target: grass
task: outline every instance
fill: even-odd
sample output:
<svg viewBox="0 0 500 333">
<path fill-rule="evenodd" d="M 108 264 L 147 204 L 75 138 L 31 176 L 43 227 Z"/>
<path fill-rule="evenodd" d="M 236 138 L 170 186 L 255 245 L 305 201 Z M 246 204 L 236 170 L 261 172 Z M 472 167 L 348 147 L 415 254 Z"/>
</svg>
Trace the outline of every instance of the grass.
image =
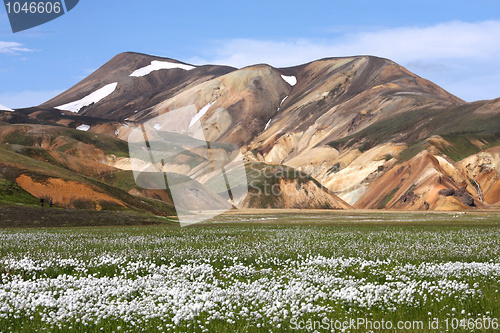
<svg viewBox="0 0 500 333">
<path fill-rule="evenodd" d="M 132 189 L 137 188 L 137 185 L 134 176 L 133 171 L 129 170 L 121 170 L 113 173 L 108 174 L 103 177 L 105 183 L 116 187 L 120 189 L 128 192 Z"/>
<path fill-rule="evenodd" d="M 0 176 L 0 203 L 9 203 L 7 204 L 17 203 L 29 205 L 34 205 L 38 203 L 38 199 L 34 197 L 30 194 L 21 188 L 15 183 L 10 181 L 1 175 Z"/>
<path fill-rule="evenodd" d="M 455 161 L 459 161 L 467 157 L 489 148 L 500 145 L 500 136 L 496 134 L 484 134 L 486 135 L 467 133 L 449 133 L 451 134 L 442 135 L 442 138 L 448 142 L 451 146 L 437 146 L 436 148 Z M 400 153 L 397 160 L 400 162 L 408 161 L 422 151 L 429 148 L 431 144 L 427 139 L 422 141 L 417 141 L 409 142 L 407 148 Z M 474 144 L 480 141 L 481 145 Z"/>
<path fill-rule="evenodd" d="M 112 154 L 119 157 L 129 157 L 128 143 L 125 141 L 102 134 L 93 133 L 76 130 L 68 129 L 64 129 L 59 132 L 55 134 L 60 135 L 73 139 L 75 143 L 81 142 L 87 144 L 95 146 L 97 149 L 101 149 L 106 154 Z"/>
<path fill-rule="evenodd" d="M 400 153 L 398 157 L 398 161 L 399 163 L 410 160 L 417 155 L 422 151 L 427 148 L 431 145 L 426 141 L 421 141 L 419 142 L 411 142 L 409 143 L 407 148 Z"/>
<path fill-rule="evenodd" d="M 303 171 L 298 170 L 291 167 L 282 165 L 278 166 L 259 162 L 252 162 L 245 165 L 246 176 L 248 184 L 248 191 L 252 193 L 250 207 L 262 207 L 262 208 L 279 206 L 276 204 L 282 199 L 283 191 L 281 190 L 280 183 L 283 180 L 297 182 L 296 186 L 298 190 L 302 184 L 307 184 L 312 181 L 319 189 L 325 189 L 318 181 Z M 206 184 L 221 191 L 226 189 L 222 187 L 225 182 L 219 177 L 210 179 Z M 229 172 L 229 178 L 236 178 L 230 170 Z M 240 180 L 235 183 L 245 183 Z"/>
<path fill-rule="evenodd" d="M 496 135 L 462 135 L 454 133 L 452 134 L 444 135 L 443 138 L 447 141 L 452 144 L 452 146 L 443 150 L 443 152 L 450 157 L 453 161 L 459 161 L 469 156 L 477 153 L 486 149 L 496 146 L 500 145 L 500 136 Z M 479 141 L 484 145 L 480 146 L 475 145 L 472 141 Z"/>
<path fill-rule="evenodd" d="M 42 161 L 29 157 L 17 152 L 18 150 L 25 151 L 31 148 L 25 148 L 15 145 L 0 145 L 0 162 L 8 163 L 11 169 L 17 169 L 19 174 L 23 171 L 34 174 L 43 174 L 49 177 L 63 178 L 69 180 L 73 180 L 77 181 L 82 179 L 83 177 L 69 170 L 57 165 L 52 164 L 48 161 Z M 5 169 L 3 173 L 5 176 Z"/>
<path fill-rule="evenodd" d="M 58 167 L 64 168 L 64 166 L 55 159 L 50 154 L 47 150 L 41 148 L 16 145 L 10 145 L 9 148 L 16 153 L 32 158 L 36 160 L 43 161 L 49 163 Z"/>
<path fill-rule="evenodd" d="M 394 196 L 397 192 L 399 190 L 399 186 L 394 189 L 387 195 L 382 199 L 379 205 L 379 209 L 383 209 L 394 197 Z"/>
<path fill-rule="evenodd" d="M 397 142 L 410 142 L 409 148 L 403 152 L 400 159 L 407 160 L 414 156 L 424 149 L 425 142 L 419 135 L 426 132 L 425 136 L 440 135 L 455 146 L 449 151 L 443 151 L 453 159 L 458 160 L 482 150 L 472 144 L 469 140 L 476 139 L 484 142 L 487 148 L 500 145 L 500 134 L 498 130 L 500 126 L 500 116 L 496 115 L 483 117 L 473 114 L 478 105 L 473 103 L 441 110 L 423 109 L 396 115 L 379 121 L 358 132 L 344 138 L 330 142 L 329 145 L 338 150 L 356 146 L 363 152 L 381 143 L 393 140 L 397 137 Z M 416 126 L 420 127 L 418 131 L 413 130 Z"/>
<path fill-rule="evenodd" d="M 364 319 L 396 322 L 400 320 L 422 321 L 426 325 L 418 332 L 430 332 L 427 324 L 436 318 L 441 325 L 451 325 L 452 320 L 498 318 L 500 314 L 500 214 L 489 212 L 469 213 L 465 215 L 450 213 L 385 213 L 341 212 L 225 215 L 201 225 L 184 228 L 171 225 L 52 229 L 14 229 L 0 231 L 0 273 L 4 282 L 0 285 L 0 331 L 102 332 L 223 332 L 285 332 L 302 323 L 298 332 L 313 332 L 307 328 L 307 321 Z M 8 313 L 11 298 L 26 307 Z M 31 301 L 45 299 L 51 306 Z M 471 330 L 458 328 L 449 331 L 462 332 Z M 72 305 L 78 305 L 75 310 L 64 312 Z M 395 330 L 375 330 L 373 332 L 391 332 Z M 362 327 L 352 332 L 369 331 Z M 25 285 L 32 289 L 18 289 Z M 89 282 L 93 287 L 84 289 Z"/>
<path fill-rule="evenodd" d="M 39 125 L 15 125 L 0 124 L 1 127 L 10 127 L 14 130 L 2 139 L 2 144 L 11 144 L 30 147 L 38 145 L 44 140 L 48 140 L 53 143 L 56 139 L 67 141 L 65 145 L 60 146 L 57 150 L 62 152 L 77 151 L 77 146 L 81 143 L 91 145 L 98 149 L 102 150 L 106 154 L 112 154 L 119 157 L 129 157 L 129 150 L 127 142 L 119 139 L 102 134 L 86 132 L 59 126 Z M 36 126 L 37 131 L 30 131 L 31 126 Z"/>
<path fill-rule="evenodd" d="M 392 155 L 388 154 L 384 156 L 384 159 L 386 162 L 391 160 L 393 157 Z"/>
<path fill-rule="evenodd" d="M 159 215 L 175 215 L 175 210 L 172 205 L 153 199 L 146 199 L 133 196 L 127 193 L 132 185 L 133 176 L 131 172 L 118 173 L 116 176 L 109 176 L 102 182 L 98 180 L 78 174 L 55 164 L 51 164 L 50 161 L 41 161 L 16 152 L 21 149 L 19 146 L 0 146 L 0 163 L 3 167 L 3 177 L 13 184 L 18 175 L 25 174 L 35 180 L 42 182 L 50 178 L 58 178 L 69 182 L 69 180 L 95 187 L 126 204 L 127 208 L 114 204 L 101 208 L 115 210 L 135 210 L 145 212 L 150 212 Z M 77 207 L 84 208 L 90 208 L 94 205 L 92 200 L 85 200 Z M 24 200 L 18 200 L 15 196 L 10 198 L 8 202 L 17 203 L 25 203 Z M 6 191 L 3 197 L 7 198 Z M 30 148 L 22 148 L 23 150 Z"/>
<path fill-rule="evenodd" d="M 156 216 L 150 214 L 128 211 L 101 211 L 81 209 L 65 209 L 57 207 L 48 208 L 46 203 L 45 208 L 39 207 L 39 200 L 35 198 L 30 202 L 31 206 L 26 206 L 17 204 L 13 204 L 7 201 L 0 205 L 0 228 L 9 228 L 7 229 L 20 228 L 77 227 L 121 226 L 132 225 L 149 225 L 174 224 L 176 219 Z"/>
</svg>

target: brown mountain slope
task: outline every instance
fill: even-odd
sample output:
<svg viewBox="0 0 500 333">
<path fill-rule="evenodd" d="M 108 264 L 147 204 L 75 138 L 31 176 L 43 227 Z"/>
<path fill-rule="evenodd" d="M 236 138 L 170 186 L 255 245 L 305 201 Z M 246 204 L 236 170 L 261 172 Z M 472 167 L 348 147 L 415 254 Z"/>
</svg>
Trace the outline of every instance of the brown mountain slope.
<svg viewBox="0 0 500 333">
<path fill-rule="evenodd" d="M 178 61 L 166 58 L 157 57 L 136 53 L 126 52 L 116 56 L 82 81 L 61 94 L 41 105 L 42 107 L 53 108 L 79 100 L 109 84 L 118 83 L 115 91 L 99 102 L 83 108 L 79 113 L 87 116 L 118 120 L 133 116 L 137 111 L 141 111 L 159 103 L 194 84 L 200 83 L 230 72 L 235 69 L 227 66 L 200 66 L 188 71 L 177 68 L 169 70 L 156 70 L 147 75 L 138 77 L 131 76 L 136 70 L 148 66 L 154 61 L 166 62 L 185 65 Z"/>
<path fill-rule="evenodd" d="M 14 125 L 0 124 L 0 168 L 2 177 L 11 185 L 4 188 L 0 185 L 0 202 L 4 194 L 12 197 L 14 187 L 18 187 L 35 198 L 52 199 L 56 206 L 68 208 L 104 209 L 119 210 L 136 210 L 149 212 L 159 215 L 175 215 L 172 199 L 167 190 L 146 191 L 138 187 L 131 170 L 122 170 L 106 165 L 109 156 L 128 156 L 128 148 L 126 142 L 107 136 L 54 126 L 40 125 Z M 186 205 L 177 208 L 202 209 L 207 206 L 206 202 L 225 207 L 229 205 L 221 199 L 214 198 L 213 194 L 201 184 L 192 181 L 185 197 Z M 17 196 L 24 201 L 26 196 Z M 196 197 L 192 194 L 196 191 Z"/>
<path fill-rule="evenodd" d="M 47 201 L 51 198 L 56 206 L 68 208 L 73 208 L 121 210 L 134 210 L 162 215 L 169 215 L 176 214 L 172 206 L 158 201 L 147 201 L 133 196 L 122 190 L 91 178 L 80 175 L 67 169 L 60 165 L 55 165 L 46 161 L 29 157 L 12 150 L 11 146 L 0 147 L 0 168 L 3 180 L 10 184 L 9 188 L 19 188 L 31 195 L 35 202 L 42 197 Z M 2 187 L 0 197 L 4 196 L 6 188 Z"/>
<path fill-rule="evenodd" d="M 376 208 L 415 210 L 460 210 L 483 205 L 474 200 L 466 191 L 467 184 L 462 177 L 458 179 L 457 174 L 450 175 L 451 164 L 442 158 L 434 156 L 426 151 L 423 151 L 407 162 L 395 165 L 378 179 L 374 181 L 364 195 L 356 202 L 355 207 L 360 208 Z M 451 189 L 455 193 L 463 193 L 459 195 L 443 195 L 440 191 Z"/>
<path fill-rule="evenodd" d="M 131 117 L 131 121 L 143 122 L 183 106 L 195 105 L 198 111 L 205 107 L 209 107 L 207 113 L 202 117 L 203 131 L 207 140 L 233 143 L 243 146 L 248 144 L 265 128 L 266 122 L 274 116 L 281 100 L 285 97 L 290 90 L 290 85 L 283 80 L 277 70 L 269 66 L 259 65 L 238 70 L 206 82 L 198 84 L 155 106 L 152 112 L 138 115 Z"/>
<path fill-rule="evenodd" d="M 461 161 L 457 164 L 457 168 L 461 170 L 470 180 L 475 189 L 479 192 L 485 203 L 490 204 L 498 204 L 500 201 L 500 147 L 495 147 L 470 156 Z"/>
<path fill-rule="evenodd" d="M 491 208 L 498 204 L 497 157 L 495 147 L 500 146 L 500 100 L 466 103 L 437 86 L 389 60 L 370 56 L 329 58 L 290 68 L 274 68 L 265 64 L 238 69 L 222 66 L 192 66 L 171 59 L 154 57 L 133 53 L 125 53 L 117 56 L 83 81 L 40 107 L 0 114 L 0 119 L 16 124 L 31 122 L 49 122 L 73 128 L 85 123 L 90 130 L 73 144 L 80 151 L 89 144 L 103 152 L 95 162 L 129 171 L 134 166 L 145 170 L 154 164 L 146 155 L 141 163 L 103 144 L 106 136 L 114 138 L 108 142 L 121 146 L 135 128 L 144 128 L 147 137 L 152 138 L 156 146 L 164 141 L 168 132 L 180 133 L 178 128 L 187 128 L 186 133 L 213 143 L 235 144 L 241 148 L 242 158 L 247 162 L 264 163 L 274 168 L 292 168 L 307 175 L 311 183 L 326 190 L 317 192 L 317 197 L 307 199 L 301 186 L 309 181 L 281 177 L 275 181 L 282 188 L 294 185 L 296 190 L 292 196 L 272 198 L 260 195 L 249 197 L 239 203 L 246 207 L 277 206 L 318 207 L 329 201 L 332 207 L 341 202 L 359 208 L 418 209 L 469 209 L 475 207 Z M 174 161 L 165 165 L 164 170 L 179 172 L 206 185 L 211 175 L 202 173 L 211 164 L 205 153 L 197 149 L 188 149 L 179 145 L 185 151 Z M 61 154 L 74 154 L 63 145 L 57 147 L 58 139 L 37 148 L 57 150 Z M 77 101 L 67 109 L 88 105 L 75 114 L 53 108 Z M 52 158 L 76 170 L 75 161 L 52 153 Z M 161 197 L 165 194 L 134 187 L 133 193 Z M 230 155 L 218 148 L 213 151 L 221 156 Z M 10 130 L 0 128 L 0 139 Z"/>
<path fill-rule="evenodd" d="M 293 154 L 287 154 L 288 159 L 296 157 L 302 150 L 324 145 L 330 142 L 353 134 L 377 122 L 424 107 L 434 110 L 464 103 L 430 82 L 422 79 L 389 60 L 373 57 L 353 57 L 351 58 L 335 58 L 318 61 L 303 66 L 282 70 L 296 76 L 298 82 L 284 103 L 279 116 L 272 120 L 269 129 L 254 140 L 252 148 L 260 150 L 267 161 L 278 163 L 285 162 L 277 156 L 276 151 L 280 152 L 282 148 L 277 144 L 282 136 L 292 134 L 298 138 Z"/>
<path fill-rule="evenodd" d="M 279 165 L 273 165 L 255 162 L 245 164 L 249 195 L 235 198 L 234 203 L 238 208 L 271 208 L 276 209 L 280 208 L 295 209 L 352 209 L 352 207 L 334 194 L 309 175 L 290 167 Z M 214 188 L 219 188 L 222 192 L 226 189 L 220 185 L 225 183 L 219 176 L 208 179 L 206 183 L 208 186 L 215 184 Z M 231 171 L 228 171 L 228 177 L 231 177 Z"/>
</svg>

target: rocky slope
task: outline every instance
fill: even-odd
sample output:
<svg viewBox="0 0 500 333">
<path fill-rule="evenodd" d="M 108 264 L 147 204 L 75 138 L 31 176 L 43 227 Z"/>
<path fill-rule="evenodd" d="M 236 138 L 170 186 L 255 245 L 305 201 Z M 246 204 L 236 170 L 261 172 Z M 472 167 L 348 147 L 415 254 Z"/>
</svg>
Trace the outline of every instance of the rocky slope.
<svg viewBox="0 0 500 333">
<path fill-rule="evenodd" d="M 209 196 L 226 189 L 213 190 L 209 184 L 220 175 L 213 170 L 213 155 L 226 164 L 236 157 L 246 164 L 247 181 L 257 181 L 255 189 L 248 185 L 249 196 L 228 200 L 237 207 L 311 208 L 436 209 L 440 210 L 494 208 L 500 204 L 498 175 L 500 162 L 500 99 L 467 103 L 389 60 L 368 56 L 324 59 L 289 68 L 276 68 L 266 65 L 257 65 L 239 69 L 217 65 L 195 66 L 170 59 L 125 52 L 117 56 L 74 87 L 38 107 L 1 113 L 0 142 L 41 148 L 57 163 L 72 171 L 92 177 L 113 177 L 108 175 L 156 170 L 181 174 L 197 182 Z M 172 199 L 167 190 L 142 188 L 130 185 L 125 189 L 130 193 L 168 201 Z M 258 191 L 267 180 L 279 190 L 280 195 L 270 196 Z M 33 136 L 41 127 L 54 128 L 57 137 Z M 259 170 L 274 169 L 269 179 L 259 179 L 252 165 Z M 152 154 L 129 155 L 127 146 L 138 146 Z M 209 150 L 189 141 L 187 136 L 208 143 Z M 168 160 L 170 148 L 177 149 L 175 159 Z M 186 206 L 196 206 L 197 199 L 186 199 Z M 289 170 L 295 170 L 301 177 L 289 177 Z M 278 177 L 278 170 L 288 170 Z M 170 133 L 177 133 L 174 142 Z"/>
<path fill-rule="evenodd" d="M 41 105 L 46 108 L 57 108 L 82 99 L 108 86 L 113 91 L 104 91 L 81 105 L 69 107 L 70 111 L 77 112 L 82 115 L 119 121 L 135 115 L 136 111 L 147 109 L 167 99 L 192 86 L 225 74 L 234 70 L 234 68 L 223 66 L 204 66 L 194 67 L 171 59 L 156 57 L 135 53 L 123 53 L 116 56 L 96 71 L 79 83 L 61 94 Z M 166 70 L 154 70 L 154 67 L 150 67 L 151 72 L 145 76 L 148 70 L 141 73 L 136 71 L 142 68 L 146 68 L 155 62 L 161 62 L 178 65 L 179 68 L 174 68 Z M 65 110 L 64 106 L 58 109 Z"/>
</svg>

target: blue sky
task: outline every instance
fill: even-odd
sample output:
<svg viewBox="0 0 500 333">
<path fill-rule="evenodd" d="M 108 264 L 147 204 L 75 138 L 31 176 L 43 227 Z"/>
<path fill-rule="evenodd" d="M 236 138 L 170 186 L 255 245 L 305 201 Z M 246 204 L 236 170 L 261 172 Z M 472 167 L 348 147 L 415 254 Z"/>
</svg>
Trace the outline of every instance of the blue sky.
<svg viewBox="0 0 500 333">
<path fill-rule="evenodd" d="M 312 1 L 241 1 L 101 0 L 80 0 L 78 6 L 58 19 L 33 29 L 15 34 L 11 32 L 4 6 L 0 7 L 0 104 L 13 108 L 37 105 L 72 86 L 120 52 L 133 51 L 172 58 L 196 64 L 210 63 L 225 64 L 241 67 L 256 63 L 268 63 L 277 67 L 294 65 L 325 57 L 370 54 L 390 58 L 419 75 L 432 81 L 467 101 L 500 97 L 500 0 L 471 1 L 430 1 L 424 0 L 382 1 L 352 1 L 344 0 Z"/>
</svg>

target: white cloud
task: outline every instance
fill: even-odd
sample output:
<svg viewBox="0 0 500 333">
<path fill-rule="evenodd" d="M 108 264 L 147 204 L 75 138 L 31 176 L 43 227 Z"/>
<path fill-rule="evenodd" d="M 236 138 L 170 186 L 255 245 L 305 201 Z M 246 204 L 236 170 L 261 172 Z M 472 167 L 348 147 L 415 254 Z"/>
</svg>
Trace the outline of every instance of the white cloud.
<svg viewBox="0 0 500 333">
<path fill-rule="evenodd" d="M 11 108 L 22 108 L 35 106 L 39 105 L 60 94 L 63 90 L 53 90 L 49 91 L 31 91 L 9 92 L 0 92 L 0 104 L 7 105 Z"/>
<path fill-rule="evenodd" d="M 346 33 L 339 37 L 332 39 L 299 39 L 280 41 L 269 41 L 246 39 L 235 39 L 222 42 L 214 48 L 208 56 L 209 61 L 239 67 L 257 63 L 268 63 L 274 66 L 291 66 L 326 57 L 361 55 L 375 55 L 392 59 L 402 62 L 437 59 L 451 59 L 475 57 L 480 58 L 488 58 L 500 53 L 500 21 L 488 21 L 476 23 L 457 22 L 445 23 L 428 27 L 406 27 L 365 32 Z"/>
<path fill-rule="evenodd" d="M 454 21 L 425 27 L 403 27 L 388 29 L 374 29 L 367 31 L 344 32 L 341 36 L 330 39 L 297 39 L 277 41 L 244 39 L 236 39 L 219 42 L 205 55 L 205 59 L 197 58 L 191 61 L 195 63 L 215 63 L 240 67 L 260 63 L 267 63 L 277 67 L 292 66 L 327 57 L 334 57 L 358 55 L 374 55 L 391 59 L 424 77 L 436 82 L 457 95 L 467 92 L 466 96 L 458 96 L 470 100 L 500 97 L 500 72 L 498 72 L 500 55 L 500 21 L 486 21 L 473 23 Z M 468 84 L 474 84 L 474 93 L 467 91 Z M 481 77 L 489 77 L 482 85 Z M 493 75 L 497 79 L 490 79 Z"/>
<path fill-rule="evenodd" d="M 23 48 L 23 44 L 15 42 L 10 42 L 0 41 L 0 55 L 1 53 L 8 54 L 15 54 L 19 52 L 32 52 L 34 51 L 28 48 L 24 47 Z"/>
</svg>

